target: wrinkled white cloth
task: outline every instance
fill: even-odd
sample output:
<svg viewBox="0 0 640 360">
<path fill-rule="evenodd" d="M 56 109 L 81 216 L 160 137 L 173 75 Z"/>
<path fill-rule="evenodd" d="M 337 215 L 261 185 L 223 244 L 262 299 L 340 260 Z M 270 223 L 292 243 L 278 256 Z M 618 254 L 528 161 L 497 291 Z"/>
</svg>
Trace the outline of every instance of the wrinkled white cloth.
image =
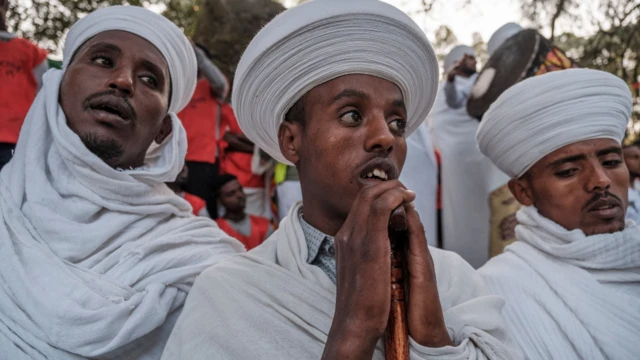
<svg viewBox="0 0 640 360">
<path fill-rule="evenodd" d="M 90 357 L 125 359 L 158 359 L 175 320 L 196 277 L 201 271 L 220 260 L 243 250 L 242 245 L 222 232 L 210 219 L 192 216 L 189 204 L 170 190 L 163 182 L 173 181 L 182 168 L 186 151 L 186 137 L 184 129 L 174 113 L 170 113 L 173 131 L 163 144 L 151 146 L 143 167 L 124 171 L 115 170 L 89 151 L 67 124 L 64 112 L 58 102 L 63 71 L 52 69 L 45 74 L 43 88 L 37 96 L 24 123 L 13 159 L 0 171 L 0 357 L 8 359 L 76 359 Z M 174 93 L 191 94 L 184 84 L 173 82 Z M 157 34 L 165 34 L 161 28 L 156 28 Z"/>
<path fill-rule="evenodd" d="M 523 30 L 521 26 L 515 23 L 506 23 L 493 33 L 489 40 L 487 44 L 487 49 L 489 56 L 492 56 L 501 45 L 509 38 Z"/>
<path fill-rule="evenodd" d="M 468 55 L 476 56 L 474 49 L 472 47 L 464 45 L 458 45 L 451 50 L 444 58 L 444 70 L 446 74 L 451 71 L 457 62 L 461 60 L 465 54 Z"/>
<path fill-rule="evenodd" d="M 182 31 L 173 23 L 164 17 L 144 8 L 133 6 L 110 6 L 92 12 L 73 25 L 66 38 L 63 53 L 63 70 L 67 68 L 72 60 L 75 53 L 86 41 L 98 34 L 106 31 L 115 30 L 130 32 L 147 40 L 155 46 L 164 57 L 168 65 L 171 81 L 172 93 L 169 106 L 169 112 L 178 113 L 189 103 L 195 89 L 197 80 L 197 63 L 194 50 Z"/>
<path fill-rule="evenodd" d="M 427 124 L 423 122 L 413 134 L 407 138 L 407 154 L 403 168 L 401 173 L 399 179 L 406 187 L 416 193 L 416 198 L 413 202 L 422 222 L 424 226 L 428 244 L 436 247 L 438 230 L 436 202 L 437 204 L 438 176 L 438 165 Z"/>
<path fill-rule="evenodd" d="M 447 105 L 444 88 L 447 84 L 442 84 L 433 110 L 428 118 L 432 139 L 441 156 L 442 225 L 444 249 L 458 253 L 475 268 L 484 264 L 489 258 L 490 216 L 489 196 L 491 192 L 507 183 L 510 178 L 496 168 L 489 159 L 480 153 L 475 137 L 479 122 L 468 114 L 465 105 L 455 110 Z M 459 91 L 469 93 L 477 75 L 468 78 L 456 76 L 455 84 Z"/>
<path fill-rule="evenodd" d="M 621 142 L 624 137 L 632 108 L 631 93 L 627 84 L 618 77 L 603 71 L 587 69 L 568 69 L 552 72 L 527 79 L 507 89 L 490 107 L 483 117 L 476 136 L 481 152 L 491 159 L 496 166 L 513 178 L 519 178 L 539 160 L 548 154 L 567 145 L 586 140 L 600 138 L 612 139 Z"/>
<path fill-rule="evenodd" d="M 338 77 L 351 74 L 372 75 L 392 82 L 398 86 L 402 92 L 408 115 L 406 135 L 410 135 L 426 117 L 434 101 L 437 91 L 438 65 L 436 56 L 423 31 L 405 14 L 393 6 L 377 0 L 314 0 L 289 9 L 276 17 L 257 34 L 247 48 L 238 65 L 235 77 L 232 97 L 234 106 L 241 129 L 256 145 L 280 162 L 291 165 L 281 154 L 277 136 L 279 127 L 286 113 L 302 96 L 315 87 Z"/>
<path fill-rule="evenodd" d="M 506 248 L 504 253 L 492 259 L 479 270 L 493 293 L 505 297 L 506 303 L 503 313 L 513 335 L 529 359 L 596 360 L 615 359 L 636 359 L 640 353 L 640 250 L 640 228 L 632 222 L 628 222 L 625 231 L 586 237 L 581 230 L 568 231 L 540 214 L 532 207 L 524 207 L 517 214 L 519 224 L 516 228 L 517 241 Z"/>
<path fill-rule="evenodd" d="M 259 247 L 246 254 L 235 257 L 206 270 L 198 279 L 187 300 L 185 307 L 163 354 L 163 359 L 320 359 L 331 325 L 335 307 L 336 287 L 322 269 L 307 262 L 307 244 L 297 215 L 302 204 L 297 204 L 281 223 L 279 229 Z M 488 295 L 484 285 L 476 272 L 457 255 L 430 247 L 434 263 L 440 297 L 448 331 L 457 347 L 425 348 L 411 340 L 411 359 L 504 359 L 515 360 L 520 358 L 518 351 L 504 331 L 500 312 L 504 302 L 499 297 Z M 374 359 L 384 359 L 382 340 L 374 352 Z"/>
<path fill-rule="evenodd" d="M 627 219 L 630 219 L 639 224 L 640 224 L 640 193 L 637 189 L 629 188 L 628 195 L 628 206 L 626 216 Z"/>
</svg>

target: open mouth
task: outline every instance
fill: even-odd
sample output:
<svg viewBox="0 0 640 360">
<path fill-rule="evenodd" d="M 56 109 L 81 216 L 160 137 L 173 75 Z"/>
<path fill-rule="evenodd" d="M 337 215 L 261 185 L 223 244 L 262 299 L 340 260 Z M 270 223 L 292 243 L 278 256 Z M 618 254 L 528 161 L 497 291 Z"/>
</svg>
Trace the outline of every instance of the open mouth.
<svg viewBox="0 0 640 360">
<path fill-rule="evenodd" d="M 107 105 L 99 105 L 92 108 L 95 110 L 103 111 L 105 112 L 116 115 L 119 117 L 123 118 L 123 117 L 120 111 L 114 107 Z"/>
<path fill-rule="evenodd" d="M 370 179 L 382 181 L 385 181 L 389 179 L 389 175 L 388 175 L 387 171 L 386 171 L 382 169 L 376 168 L 371 171 L 370 171 L 363 176 L 361 177 L 364 179 Z"/>
</svg>

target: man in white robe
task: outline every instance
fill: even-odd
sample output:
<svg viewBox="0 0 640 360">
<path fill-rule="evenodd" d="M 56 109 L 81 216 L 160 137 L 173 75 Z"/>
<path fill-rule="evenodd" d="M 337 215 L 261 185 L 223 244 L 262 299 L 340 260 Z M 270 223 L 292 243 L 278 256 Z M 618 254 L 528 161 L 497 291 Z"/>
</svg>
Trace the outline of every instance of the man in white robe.
<svg viewBox="0 0 640 360">
<path fill-rule="evenodd" d="M 519 359 L 518 354 L 503 329 L 500 314 L 502 299 L 486 295 L 486 289 L 473 269 L 455 254 L 427 247 L 424 228 L 412 204 L 416 195 L 397 180 L 406 157 L 406 137 L 419 127 L 433 103 L 437 88 L 437 59 L 424 33 L 406 14 L 379 0 L 314 0 L 285 11 L 262 29 L 249 45 L 238 66 L 232 99 L 244 134 L 281 163 L 295 164 L 299 172 L 304 204 L 293 207 L 276 232 L 258 248 L 208 269 L 199 277 L 166 348 L 163 359 L 384 359 L 381 339 L 388 321 L 391 296 L 391 258 L 388 229 L 391 212 L 398 207 L 405 208 L 408 227 L 408 299 L 407 314 L 411 359 Z"/>
<path fill-rule="evenodd" d="M 570 69 L 533 77 L 515 85 L 503 93 L 484 116 L 477 135 L 481 151 L 494 161 L 497 166 L 512 177 L 509 183 L 510 190 L 523 206 L 517 214 L 516 242 L 508 246 L 503 254 L 492 259 L 479 270 L 492 292 L 505 298 L 504 316 L 519 345 L 529 359 L 597 360 L 637 358 L 640 351 L 640 228 L 632 222 L 625 222 L 629 173 L 624 163 L 621 144 L 631 111 L 631 94 L 625 82 L 609 73 L 586 69 Z"/>
<path fill-rule="evenodd" d="M 66 39 L 64 50 L 64 70 L 51 69 L 45 74 L 43 87 L 31 107 L 21 131 L 14 157 L 0 172 L 0 342 L 0 359 L 158 359 L 196 276 L 203 270 L 220 260 L 243 250 L 239 242 L 227 236 L 209 219 L 193 216 L 191 207 L 164 184 L 175 180 L 183 165 L 186 151 L 186 134 L 175 114 L 186 105 L 194 91 L 196 76 L 196 59 L 190 44 L 181 31 L 164 17 L 139 7 L 110 7 L 89 14 L 73 26 Z"/>
<path fill-rule="evenodd" d="M 489 193 L 507 183 L 508 177 L 501 172 L 484 156 L 478 150 L 475 135 L 480 122 L 467 113 L 466 106 L 471 89 L 477 77 L 475 70 L 475 62 L 468 64 L 464 57 L 473 56 L 473 49 L 467 46 L 457 46 L 445 59 L 445 70 L 448 74 L 447 79 L 441 84 L 434 107 L 428 118 L 431 134 L 436 148 L 441 152 L 442 226 L 443 248 L 457 253 L 476 268 L 483 265 L 489 258 L 490 213 Z"/>
<path fill-rule="evenodd" d="M 437 161 L 436 157 L 430 136 L 427 123 L 422 123 L 414 133 L 407 138 L 407 154 L 403 170 L 400 175 L 399 180 L 408 188 L 413 190 L 416 194 L 415 207 L 425 228 L 428 244 L 436 247 L 438 230 L 437 213 L 438 169 Z"/>
</svg>

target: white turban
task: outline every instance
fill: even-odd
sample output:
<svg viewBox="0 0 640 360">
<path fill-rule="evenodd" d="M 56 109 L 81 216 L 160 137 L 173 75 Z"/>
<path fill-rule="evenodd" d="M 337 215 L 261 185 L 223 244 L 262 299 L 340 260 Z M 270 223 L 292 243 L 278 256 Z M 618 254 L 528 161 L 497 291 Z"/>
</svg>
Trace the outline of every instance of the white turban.
<svg viewBox="0 0 640 360">
<path fill-rule="evenodd" d="M 453 48 L 447 55 L 444 60 L 444 71 L 447 72 L 451 71 L 455 64 L 462 59 L 464 55 L 471 55 L 475 57 L 475 52 L 473 48 L 469 46 L 464 45 L 460 45 Z"/>
<path fill-rule="evenodd" d="M 287 111 L 305 94 L 315 87 L 343 75 L 358 74 L 372 75 L 392 82 L 402 90 L 408 114 L 407 125 L 407 136 L 417 128 L 426 117 L 434 102 L 438 84 L 438 66 L 435 54 L 423 31 L 405 14 L 391 5 L 375 0 L 314 0 L 290 9 L 277 16 L 256 35 L 243 55 L 237 69 L 232 97 L 235 111 L 242 131 L 259 147 L 281 162 L 290 164 L 280 152 L 277 135 L 279 127 Z"/>
<path fill-rule="evenodd" d="M 509 38 L 523 30 L 523 29 L 520 25 L 513 23 L 507 23 L 502 26 L 493 34 L 488 42 L 487 47 L 488 53 L 491 57 L 499 47 Z"/>
<path fill-rule="evenodd" d="M 632 109 L 631 93 L 626 83 L 614 75 L 602 71 L 586 69 L 568 69 L 552 72 L 527 79 L 509 88 L 495 101 L 484 115 L 477 132 L 476 136 L 481 152 L 492 160 L 494 164 L 504 172 L 514 178 L 519 178 L 539 160 L 556 150 L 570 144 L 586 140 L 604 138 L 622 142 Z"/>
<path fill-rule="evenodd" d="M 190 101 L 196 86 L 197 70 L 197 64 L 194 51 L 188 40 L 180 29 L 166 18 L 149 10 L 140 7 L 130 6 L 112 6 L 92 12 L 74 24 L 68 34 L 65 43 L 63 53 L 63 70 L 67 68 L 75 53 L 86 41 L 98 34 L 107 31 L 116 30 L 125 31 L 140 36 L 155 46 L 164 57 L 168 65 L 171 82 L 172 93 L 169 108 L 169 113 L 177 113 L 185 107 Z"/>
</svg>

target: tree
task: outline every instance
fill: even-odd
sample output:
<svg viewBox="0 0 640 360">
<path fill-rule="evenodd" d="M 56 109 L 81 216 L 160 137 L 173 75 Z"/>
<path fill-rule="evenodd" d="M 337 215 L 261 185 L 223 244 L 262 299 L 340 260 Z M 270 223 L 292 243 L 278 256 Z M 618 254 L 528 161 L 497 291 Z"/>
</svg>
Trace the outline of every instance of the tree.
<svg viewBox="0 0 640 360">
<path fill-rule="evenodd" d="M 489 59 L 489 55 L 487 51 L 487 47 L 480 33 L 474 32 L 472 36 L 473 43 L 472 46 L 475 52 L 477 61 L 479 66 L 482 66 L 487 63 L 488 59 Z"/>
<path fill-rule="evenodd" d="M 551 29 L 550 40 L 554 41 L 555 35 L 556 23 L 561 16 L 573 15 L 573 11 L 579 4 L 579 0 L 522 0 L 522 9 L 523 15 L 534 23 L 541 25 L 547 22 Z"/>
<path fill-rule="evenodd" d="M 33 0 L 29 1 L 10 1 L 7 16 L 7 23 L 9 30 L 16 33 L 20 36 L 31 39 L 47 50 L 54 52 L 60 47 L 60 40 L 73 23 L 86 14 L 96 9 L 112 5 L 120 5 L 127 4 L 140 6 L 144 3 L 157 3 L 161 0 L 42 0 Z"/>
<path fill-rule="evenodd" d="M 448 53 L 458 42 L 457 38 L 453 32 L 449 27 L 445 25 L 441 25 L 435 32 L 435 41 L 433 44 L 435 51 L 439 61 L 443 61 L 445 57 Z"/>
</svg>

